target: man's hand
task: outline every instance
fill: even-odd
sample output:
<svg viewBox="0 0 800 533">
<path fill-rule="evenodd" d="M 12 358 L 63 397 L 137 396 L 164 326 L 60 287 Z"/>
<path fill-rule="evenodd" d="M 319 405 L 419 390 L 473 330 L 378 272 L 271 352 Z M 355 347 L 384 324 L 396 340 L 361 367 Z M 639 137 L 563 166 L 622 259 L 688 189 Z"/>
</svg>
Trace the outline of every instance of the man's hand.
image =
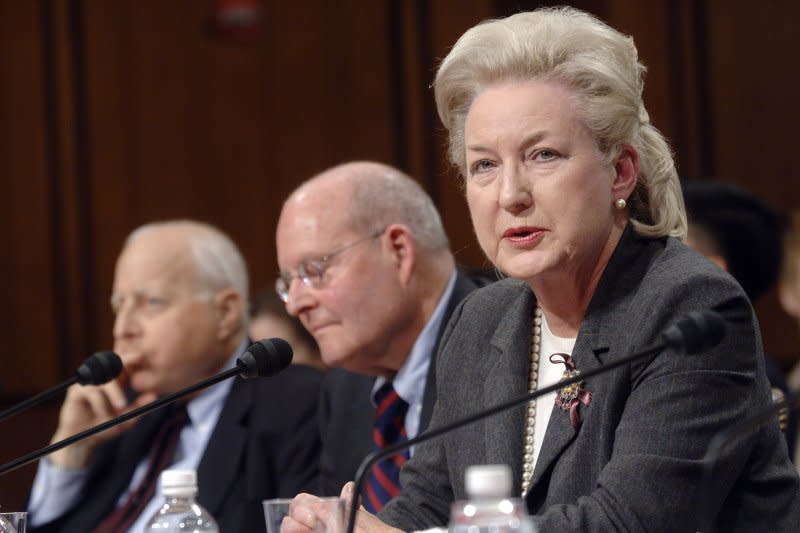
<svg viewBox="0 0 800 533">
<path fill-rule="evenodd" d="M 344 533 L 349 514 L 353 494 L 354 482 L 348 482 L 343 488 L 340 496 L 345 502 L 344 515 L 341 527 L 337 524 L 338 517 L 332 513 L 330 507 L 322 504 L 319 497 L 309 494 L 303 493 L 296 496 L 290 505 L 289 514 L 283 520 L 281 526 L 281 533 L 310 533 L 316 531 L 324 531 L 330 533 Z M 354 531 L 358 533 L 404 533 L 400 530 L 389 526 L 363 508 L 359 506 Z"/>
<path fill-rule="evenodd" d="M 65 400 L 60 410 L 58 426 L 50 442 L 56 442 L 97 425 L 152 401 L 156 399 L 156 395 L 152 393 L 141 394 L 129 406 L 121 380 L 117 379 L 101 386 L 89 386 L 73 385 L 68 389 Z M 87 466 L 91 453 L 97 445 L 122 433 L 136 423 L 136 418 L 122 424 L 76 443 L 51 454 L 48 459 L 55 465 L 62 468 L 79 469 Z"/>
</svg>

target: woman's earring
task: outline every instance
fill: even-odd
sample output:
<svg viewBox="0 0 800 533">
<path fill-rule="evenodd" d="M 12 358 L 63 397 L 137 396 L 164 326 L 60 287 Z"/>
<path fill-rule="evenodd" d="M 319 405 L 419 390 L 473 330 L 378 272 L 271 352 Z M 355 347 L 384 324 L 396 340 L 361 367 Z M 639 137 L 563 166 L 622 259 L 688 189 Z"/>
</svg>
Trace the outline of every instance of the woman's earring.
<svg viewBox="0 0 800 533">
<path fill-rule="evenodd" d="M 615 201 L 615 206 L 618 210 L 622 210 L 626 208 L 627 207 L 627 203 L 625 199 L 624 198 L 620 198 Z"/>
</svg>

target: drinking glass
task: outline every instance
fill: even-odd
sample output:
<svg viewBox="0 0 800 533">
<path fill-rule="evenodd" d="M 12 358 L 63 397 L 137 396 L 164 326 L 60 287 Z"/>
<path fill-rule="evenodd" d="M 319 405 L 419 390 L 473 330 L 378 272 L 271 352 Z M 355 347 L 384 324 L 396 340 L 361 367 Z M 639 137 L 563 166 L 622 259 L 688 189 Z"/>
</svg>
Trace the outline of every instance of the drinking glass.
<svg viewBox="0 0 800 533">
<path fill-rule="evenodd" d="M 27 516 L 27 512 L 8 512 L 6 513 L 0 513 L 0 533 L 26 533 Z"/>
<path fill-rule="evenodd" d="M 315 515 L 315 533 L 344 533 L 344 511 L 344 500 L 337 497 L 325 497 L 316 499 L 311 505 L 312 511 Z M 272 499 L 263 501 L 264 512 L 267 528 L 267 533 L 279 533 L 282 519 L 289 514 L 289 506 L 293 499 Z"/>
</svg>

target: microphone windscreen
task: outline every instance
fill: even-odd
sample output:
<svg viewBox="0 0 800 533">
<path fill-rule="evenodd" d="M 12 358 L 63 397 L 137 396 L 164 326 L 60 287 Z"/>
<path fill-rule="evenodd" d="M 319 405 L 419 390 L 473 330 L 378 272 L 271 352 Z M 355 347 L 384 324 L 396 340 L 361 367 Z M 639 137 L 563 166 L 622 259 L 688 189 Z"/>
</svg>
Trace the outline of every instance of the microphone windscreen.
<svg viewBox="0 0 800 533">
<path fill-rule="evenodd" d="M 102 351 L 94 354 L 85 360 L 83 364 L 76 371 L 78 382 L 82 385 L 92 384 L 93 385 L 100 385 L 108 382 L 117 377 L 120 373 L 123 367 L 122 361 L 118 355 L 111 351 Z"/>
<path fill-rule="evenodd" d="M 247 351 L 236 361 L 241 370 L 240 375 L 245 378 L 258 377 L 265 377 L 273 375 L 279 372 L 285 368 L 291 363 L 293 354 L 292 348 L 287 341 L 279 338 L 273 338 L 269 339 L 263 339 L 251 344 Z"/>
<path fill-rule="evenodd" d="M 690 312 L 664 331 L 663 337 L 667 345 L 687 354 L 697 354 L 715 346 L 723 339 L 727 328 L 725 320 L 719 312 L 709 310 Z"/>
</svg>

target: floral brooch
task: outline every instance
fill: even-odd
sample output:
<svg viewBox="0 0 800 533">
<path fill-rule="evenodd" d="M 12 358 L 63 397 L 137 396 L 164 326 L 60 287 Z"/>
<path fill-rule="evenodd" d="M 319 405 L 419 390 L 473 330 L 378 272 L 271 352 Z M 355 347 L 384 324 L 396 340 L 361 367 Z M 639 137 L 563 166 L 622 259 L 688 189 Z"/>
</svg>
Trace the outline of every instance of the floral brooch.
<svg viewBox="0 0 800 533">
<path fill-rule="evenodd" d="M 582 423 L 578 408 L 580 404 L 587 406 L 592 402 L 592 392 L 582 386 L 584 382 L 580 381 L 564 387 L 558 390 L 554 404 L 563 410 L 570 412 L 570 422 L 574 429 L 579 429 Z M 580 374 L 571 355 L 563 353 L 556 353 L 549 357 L 550 362 L 554 364 L 564 364 L 565 368 L 561 381 L 579 376 Z"/>
</svg>

